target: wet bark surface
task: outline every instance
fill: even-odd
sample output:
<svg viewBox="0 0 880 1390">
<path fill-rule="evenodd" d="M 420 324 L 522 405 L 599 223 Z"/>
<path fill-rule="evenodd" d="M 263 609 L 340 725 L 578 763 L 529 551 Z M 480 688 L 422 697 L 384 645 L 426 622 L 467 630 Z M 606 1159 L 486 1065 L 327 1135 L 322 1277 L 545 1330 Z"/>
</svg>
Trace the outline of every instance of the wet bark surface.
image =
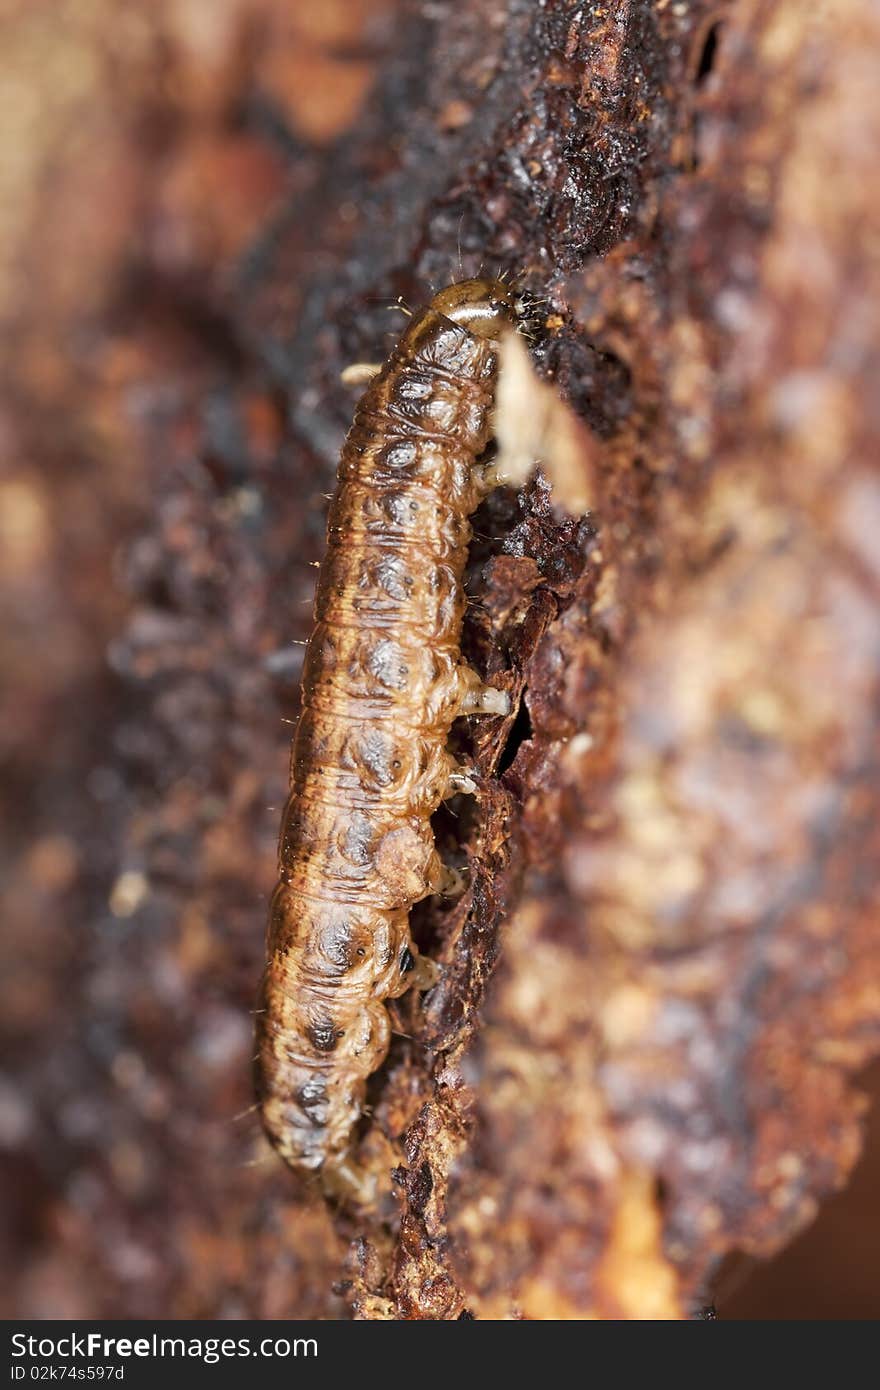
<svg viewBox="0 0 880 1390">
<path fill-rule="evenodd" d="M 766 1256 L 784 1247 L 850 1173 L 862 1146 L 860 1071 L 880 1049 L 877 916 L 878 732 L 878 200 L 880 21 L 868 0 L 809 17 L 795 0 L 528 2 L 168 5 L 125 27 L 97 0 L 46 21 L 10 6 L 7 71 L 42 74 L 38 102 L 18 106 L 27 168 L 10 168 L 0 240 L 3 333 L 13 356 L 4 396 L 4 712 L 5 968 L 0 1136 L 10 1252 L 3 1311 L 41 1316 L 676 1317 L 692 1313 L 731 1251 Z M 492 496 L 476 514 L 463 653 L 490 680 L 522 696 L 518 714 L 454 732 L 482 775 L 479 801 L 458 799 L 434 818 L 443 857 L 467 870 L 464 896 L 417 907 L 413 932 L 444 972 L 432 991 L 398 1000 L 390 1060 L 372 1080 L 360 1154 L 387 1178 L 374 1211 L 333 1209 L 273 1158 L 249 1109 L 252 1024 L 302 650 L 338 451 L 354 407 L 339 370 L 384 356 L 398 332 L 388 308 L 481 267 L 516 271 L 544 304 L 533 359 L 589 426 L 592 510 L 581 520 L 559 510 L 542 478 Z M 876 1315 L 871 1293 L 852 1286 L 855 1310 Z"/>
</svg>

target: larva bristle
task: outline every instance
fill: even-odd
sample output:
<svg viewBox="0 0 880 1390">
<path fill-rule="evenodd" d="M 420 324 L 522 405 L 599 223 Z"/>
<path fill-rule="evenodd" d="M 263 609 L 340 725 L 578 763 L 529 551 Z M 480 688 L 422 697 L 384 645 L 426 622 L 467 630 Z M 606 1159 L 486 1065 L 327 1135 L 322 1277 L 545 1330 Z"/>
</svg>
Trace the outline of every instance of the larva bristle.
<svg viewBox="0 0 880 1390">
<path fill-rule="evenodd" d="M 273 1159 L 271 1153 L 263 1153 L 251 1159 L 243 1160 L 238 1165 L 240 1169 L 249 1169 L 267 1166 Z"/>
<path fill-rule="evenodd" d="M 230 1123 L 238 1123 L 254 1114 L 259 1112 L 260 1107 L 258 1101 L 231 1117 Z"/>
</svg>

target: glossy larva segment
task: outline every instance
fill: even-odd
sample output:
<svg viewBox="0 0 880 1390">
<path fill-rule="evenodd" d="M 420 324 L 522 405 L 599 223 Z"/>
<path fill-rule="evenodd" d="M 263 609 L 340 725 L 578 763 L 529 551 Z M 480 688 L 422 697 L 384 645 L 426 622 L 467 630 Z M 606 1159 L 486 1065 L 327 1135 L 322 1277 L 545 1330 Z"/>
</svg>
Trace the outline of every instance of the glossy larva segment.
<svg viewBox="0 0 880 1390">
<path fill-rule="evenodd" d="M 468 517 L 488 490 L 478 461 L 490 438 L 499 335 L 516 317 L 514 297 L 499 281 L 470 281 L 441 292 L 409 325 L 398 346 L 360 401 L 342 452 L 316 597 L 316 624 L 309 644 L 302 682 L 302 711 L 291 754 L 291 787 L 279 843 L 279 883 L 272 902 L 262 1005 L 258 1013 L 258 1083 L 264 1127 L 281 1154 L 294 1168 L 321 1172 L 328 1186 L 355 1182 L 350 1146 L 368 1075 L 383 1063 L 391 1035 L 385 1001 L 402 993 L 416 976 L 425 988 L 431 979 L 418 969 L 408 921 L 410 906 L 446 881 L 433 842 L 430 817 L 445 795 L 476 786 L 446 750 L 451 723 L 463 711 L 501 712 L 508 702 L 461 662 L 462 579 L 471 533 Z"/>
</svg>

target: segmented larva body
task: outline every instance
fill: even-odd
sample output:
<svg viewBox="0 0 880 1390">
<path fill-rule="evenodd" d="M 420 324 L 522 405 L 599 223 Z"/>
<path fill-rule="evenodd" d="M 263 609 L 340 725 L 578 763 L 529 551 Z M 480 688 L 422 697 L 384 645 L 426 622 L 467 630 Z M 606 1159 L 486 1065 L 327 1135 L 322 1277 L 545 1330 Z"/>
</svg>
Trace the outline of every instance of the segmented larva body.
<svg viewBox="0 0 880 1390">
<path fill-rule="evenodd" d="M 437 888 L 442 870 L 434 845 L 429 817 L 453 790 L 474 790 L 446 747 L 451 724 L 462 712 L 504 713 L 508 697 L 483 683 L 459 656 L 465 602 L 462 579 L 471 532 L 468 517 L 494 483 L 479 461 L 489 441 L 497 366 L 496 343 L 520 307 L 508 285 L 476 279 L 446 289 L 418 314 L 362 398 L 343 448 L 316 595 L 315 626 L 305 659 L 301 713 L 292 748 L 290 796 L 283 817 L 279 850 L 280 879 L 272 903 L 262 1004 L 258 1016 L 258 1086 L 265 1130 L 285 1160 L 294 1168 L 344 1174 L 353 1127 L 362 1109 L 367 1078 L 385 1059 L 391 1035 L 385 1001 L 406 991 L 417 953 L 409 932 L 409 908 Z"/>
</svg>

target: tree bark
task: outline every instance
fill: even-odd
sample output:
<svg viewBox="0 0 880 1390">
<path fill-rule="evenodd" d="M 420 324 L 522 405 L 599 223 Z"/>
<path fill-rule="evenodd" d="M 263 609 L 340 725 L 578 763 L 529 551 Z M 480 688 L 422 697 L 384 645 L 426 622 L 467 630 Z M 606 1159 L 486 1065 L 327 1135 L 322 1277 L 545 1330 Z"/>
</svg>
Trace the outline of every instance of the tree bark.
<svg viewBox="0 0 880 1390">
<path fill-rule="evenodd" d="M 20 768 L 40 771 L 44 795 L 21 829 L 15 1006 L 28 1126 L 12 1166 L 36 1160 L 57 1230 L 30 1251 L 21 1310 L 90 1317 L 150 1313 L 385 1318 L 673 1318 L 692 1315 L 730 1251 L 768 1256 L 793 1238 L 857 1161 L 865 1101 L 852 1077 L 880 1050 L 877 907 L 880 440 L 880 200 L 878 194 L 880 19 L 870 0 L 807 8 L 798 0 L 618 0 L 574 6 L 563 0 L 462 0 L 454 5 L 352 6 L 347 30 L 254 47 L 199 85 L 182 56 L 184 110 L 152 86 L 130 96 L 131 142 L 145 165 L 94 270 L 98 299 L 58 310 L 61 338 L 92 326 L 85 386 L 20 362 L 10 412 L 50 481 L 42 546 L 54 556 L 49 597 L 26 588 L 25 615 L 45 605 L 72 654 L 27 719 Z M 534 361 L 590 429 L 591 512 L 568 518 L 541 479 L 492 497 L 477 515 L 463 652 L 489 678 L 505 671 L 523 698 L 520 715 L 459 734 L 485 779 L 481 800 L 437 816 L 438 845 L 470 871 L 464 897 L 415 909 L 416 939 L 444 970 L 434 990 L 399 1000 L 391 1057 L 373 1082 L 361 1153 L 391 1180 L 375 1212 L 333 1211 L 275 1163 L 250 1116 L 247 1065 L 286 756 L 312 580 L 339 449 L 354 404 L 339 371 L 388 352 L 397 296 L 413 302 L 480 266 L 518 271 L 544 304 Z M 306 40 L 371 93 L 330 115 L 301 97 Z M 61 459 L 39 423 L 49 383 L 73 444 Z M 56 510 L 69 496 L 91 518 L 96 497 L 113 525 L 72 523 Z M 269 3 L 239 6 L 244 21 L 283 23 Z M 88 461 L 94 488 L 71 482 L 69 454 Z M 15 658 L 23 681 L 35 655 L 26 630 Z M 78 1288 L 84 1261 L 96 1271 L 90 1294 Z M 188 51 L 166 15 L 159 35 Z M 103 596 L 112 574 L 125 598 Z"/>
</svg>

